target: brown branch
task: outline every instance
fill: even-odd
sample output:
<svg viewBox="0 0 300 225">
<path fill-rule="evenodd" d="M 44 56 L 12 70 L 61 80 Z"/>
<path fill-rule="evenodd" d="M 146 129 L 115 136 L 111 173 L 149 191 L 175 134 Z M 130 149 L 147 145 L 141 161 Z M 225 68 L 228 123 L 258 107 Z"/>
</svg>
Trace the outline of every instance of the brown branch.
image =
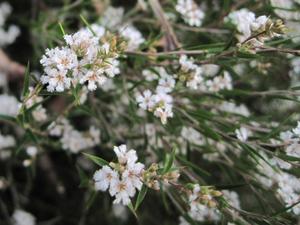
<svg viewBox="0 0 300 225">
<path fill-rule="evenodd" d="M 160 52 L 150 52 L 132 51 L 126 51 L 125 54 L 132 55 L 147 56 L 151 57 L 155 56 L 159 56 L 176 55 L 200 55 L 208 53 L 208 51 L 206 50 L 178 50 L 180 51 L 176 51 Z"/>
<path fill-rule="evenodd" d="M 178 48 L 180 48 L 180 45 L 178 40 L 172 27 L 169 22 L 165 16 L 162 8 L 158 0 L 149 0 L 149 3 L 155 15 L 161 24 L 162 28 L 166 34 L 167 43 L 166 50 L 172 50 Z"/>
<path fill-rule="evenodd" d="M 10 75 L 9 78 L 10 79 L 14 79 L 23 76 L 25 72 L 25 67 L 9 58 L 4 52 L 4 51 L 0 49 L 0 71 L 8 75 Z"/>
</svg>

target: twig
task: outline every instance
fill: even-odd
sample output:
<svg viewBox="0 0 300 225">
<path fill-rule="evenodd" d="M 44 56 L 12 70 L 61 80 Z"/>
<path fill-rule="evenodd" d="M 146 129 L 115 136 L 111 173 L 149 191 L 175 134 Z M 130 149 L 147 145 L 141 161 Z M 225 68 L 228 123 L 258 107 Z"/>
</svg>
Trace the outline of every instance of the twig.
<svg viewBox="0 0 300 225">
<path fill-rule="evenodd" d="M 208 53 L 208 51 L 206 50 L 180 50 L 178 51 L 159 52 L 150 52 L 132 51 L 126 51 L 125 54 L 132 55 L 149 56 L 149 57 L 154 56 L 159 56 L 176 55 L 184 55 L 182 54 L 189 55 L 199 55 Z"/>
<path fill-rule="evenodd" d="M 158 0 L 149 0 L 149 3 L 154 13 L 160 22 L 163 30 L 165 31 L 167 40 L 167 49 L 165 50 L 170 50 L 175 49 L 180 47 L 180 45 L 174 31 L 169 22 L 166 18 L 164 14 L 163 10 Z"/>
</svg>

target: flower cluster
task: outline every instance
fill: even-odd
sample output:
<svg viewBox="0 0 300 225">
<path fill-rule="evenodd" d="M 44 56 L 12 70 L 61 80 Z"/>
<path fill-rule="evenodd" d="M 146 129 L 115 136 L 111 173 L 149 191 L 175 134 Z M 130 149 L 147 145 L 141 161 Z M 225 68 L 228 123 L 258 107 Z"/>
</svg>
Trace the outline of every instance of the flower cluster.
<svg viewBox="0 0 300 225">
<path fill-rule="evenodd" d="M 288 207 L 295 204 L 299 201 L 300 187 L 300 183 L 299 179 L 295 176 L 282 170 L 289 170 L 292 168 L 291 164 L 279 158 L 275 157 L 270 158 L 263 153 L 259 153 L 263 156 L 264 160 L 260 159 L 259 161 L 258 168 L 260 172 L 255 174 L 256 179 L 267 188 L 275 187 L 277 193 L 280 198 L 286 205 Z M 297 215 L 300 215 L 300 205 L 298 204 L 291 208 L 292 212 Z M 270 165 L 280 167 L 276 169 L 276 170 Z"/>
<path fill-rule="evenodd" d="M 120 7 L 117 8 L 109 6 L 105 11 L 101 19 L 100 24 L 106 28 L 107 29 L 113 31 L 118 31 L 119 35 L 123 37 L 127 42 L 127 45 L 126 50 L 131 51 L 138 49 L 141 44 L 145 42 L 145 40 L 143 36 L 139 30 L 134 27 L 131 23 L 124 23 L 124 8 Z"/>
<path fill-rule="evenodd" d="M 114 151 L 118 159 L 118 163 L 114 163 L 112 162 L 108 165 L 104 166 L 99 170 L 95 172 L 94 176 L 95 184 L 95 189 L 103 191 L 109 190 L 110 195 L 115 197 L 114 203 L 121 203 L 127 205 L 131 203 L 130 198 L 134 197 L 136 190 L 141 190 L 143 184 L 142 179 L 143 174 L 145 165 L 137 161 L 138 157 L 137 156 L 136 151 L 132 149 L 128 150 L 127 149 L 126 145 L 120 145 L 119 147 L 115 146 Z"/>
<path fill-rule="evenodd" d="M 12 10 L 10 5 L 6 2 L 4 2 L 0 4 L 0 47 L 2 47 L 9 44 L 12 44 L 19 35 L 20 33 L 20 31 L 18 27 L 14 25 L 10 25 L 6 31 L 5 27 L 5 23 L 7 18 L 11 13 Z"/>
<path fill-rule="evenodd" d="M 202 75 L 203 71 L 201 67 L 195 64 L 192 58 L 188 58 L 186 55 L 182 55 L 179 60 L 180 68 L 180 70 L 178 76 L 179 80 L 186 83 L 186 86 L 193 89 L 198 89 L 199 87 L 202 83 L 203 79 Z"/>
<path fill-rule="evenodd" d="M 89 29 L 83 29 L 72 35 L 65 35 L 64 38 L 68 46 L 61 47 L 57 47 L 53 49 L 47 49 L 45 54 L 40 61 L 44 68 L 45 75 L 41 77 L 42 84 L 47 84 L 47 88 L 50 93 L 54 91 L 61 92 L 69 89 L 72 87 L 76 87 L 77 84 L 87 84 L 88 89 L 91 91 L 97 90 L 97 86 L 101 86 L 109 79 L 120 73 L 120 71 L 118 67 L 119 63 L 117 59 L 120 49 L 117 42 L 116 37 L 102 37 L 95 36 Z"/>
<path fill-rule="evenodd" d="M 137 94 L 136 99 L 140 108 L 144 109 L 142 110 L 147 110 L 154 113 L 155 116 L 160 118 L 162 123 L 166 124 L 168 118 L 173 117 L 173 110 L 172 112 L 173 104 L 173 98 L 169 93 L 174 89 L 175 85 L 175 79 L 170 75 L 162 68 L 159 68 L 159 72 L 160 77 L 158 81 L 158 84 L 156 88 L 156 92 L 152 93 L 150 90 L 146 90 L 141 93 Z M 152 73 L 146 72 L 150 75 Z M 143 74 L 147 73 L 145 72 L 145 70 Z"/>
<path fill-rule="evenodd" d="M 3 95 L 0 95 L 1 108 L 0 109 L 0 114 L 14 117 L 19 113 L 20 103 L 14 96 L 12 96 L 5 94 L 1 94 Z"/>
<path fill-rule="evenodd" d="M 289 156 L 300 157 L 300 143 L 299 145 L 300 139 L 300 122 L 298 122 L 296 127 L 294 129 L 283 132 L 280 133 L 280 137 L 283 142 L 286 146 L 286 148 L 285 150 L 287 155 Z"/>
<path fill-rule="evenodd" d="M 263 44 L 267 40 L 274 37 L 279 36 L 285 33 L 285 28 L 282 21 L 278 20 L 274 21 L 264 15 L 262 16 L 256 17 L 255 14 L 247 9 L 240 9 L 240 10 L 232 12 L 224 19 L 225 23 L 229 23 L 233 24 L 236 28 L 238 32 L 236 36 L 240 43 L 248 41 L 255 46 L 259 46 Z"/>
<path fill-rule="evenodd" d="M 232 89 L 232 79 L 230 75 L 227 71 L 224 72 L 224 76 L 220 75 L 215 77 L 211 79 L 207 79 L 205 80 L 203 68 L 195 64 L 193 58 L 189 58 L 185 55 L 182 55 L 179 60 L 180 65 L 180 69 L 177 75 L 179 80 L 186 83 L 186 86 L 192 89 L 199 89 L 203 91 L 217 92 L 224 89 Z"/>
<path fill-rule="evenodd" d="M 201 186 L 197 184 L 192 187 L 192 189 L 189 193 L 188 198 L 189 206 L 190 208 L 188 213 L 189 217 L 198 222 L 211 221 L 219 221 L 221 217 L 221 213 L 217 208 L 217 203 L 215 199 L 221 196 L 223 196 L 228 203 L 236 208 L 240 208 L 240 204 L 238 196 L 236 192 L 228 191 L 221 192 L 210 188 L 210 187 Z M 189 224 L 182 216 L 180 219 L 180 225 L 184 225 Z"/>
<path fill-rule="evenodd" d="M 75 129 L 74 128 L 67 119 L 63 118 L 58 118 L 55 122 L 51 123 L 48 128 L 49 134 L 50 136 L 59 137 L 60 137 L 60 141 L 62 145 L 62 149 L 69 150 L 73 153 L 78 153 L 78 152 L 88 148 L 91 148 L 95 146 L 100 143 L 100 131 L 91 125 L 90 129 L 86 132 L 81 132 Z"/>
<path fill-rule="evenodd" d="M 178 0 L 175 9 L 176 7 L 176 11 L 180 13 L 183 19 L 188 25 L 193 26 L 200 27 L 202 24 L 205 14 L 201 8 L 193 1 L 195 0 Z"/>
<path fill-rule="evenodd" d="M 110 196 L 115 197 L 114 204 L 122 203 L 123 205 L 127 205 L 131 203 L 131 198 L 133 198 L 137 190 L 141 190 L 143 184 L 148 187 L 155 190 L 159 190 L 160 188 L 159 183 L 166 184 L 167 185 L 173 182 L 176 182 L 179 177 L 179 173 L 178 170 L 174 169 L 162 173 L 162 168 L 159 168 L 157 164 L 153 163 L 149 168 L 145 169 L 145 165 L 139 162 L 137 162 L 138 158 L 135 150 L 133 149 L 128 150 L 125 144 L 118 146 L 114 146 L 114 151 L 118 159 L 118 163 L 111 162 L 107 165 L 105 165 L 100 169 L 94 173 L 95 189 L 103 191 L 107 191 L 108 189 Z"/>
</svg>

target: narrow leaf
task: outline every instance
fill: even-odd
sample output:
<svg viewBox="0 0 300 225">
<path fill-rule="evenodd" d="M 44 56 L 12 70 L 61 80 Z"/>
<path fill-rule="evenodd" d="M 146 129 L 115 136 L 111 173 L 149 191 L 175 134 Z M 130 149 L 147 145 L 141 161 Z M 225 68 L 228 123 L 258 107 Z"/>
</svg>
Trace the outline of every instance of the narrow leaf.
<svg viewBox="0 0 300 225">
<path fill-rule="evenodd" d="M 148 188 L 147 186 L 143 185 L 141 190 L 138 195 L 134 209 L 135 209 L 136 212 L 138 208 L 142 202 L 146 195 Z"/>
<path fill-rule="evenodd" d="M 84 155 L 91 160 L 96 164 L 100 166 L 104 166 L 109 164 L 107 161 L 99 157 L 86 153 L 83 152 Z"/>
<path fill-rule="evenodd" d="M 30 73 L 30 64 L 28 61 L 25 73 L 25 75 L 23 87 L 22 96 L 23 98 L 28 94 L 29 90 Z"/>
</svg>

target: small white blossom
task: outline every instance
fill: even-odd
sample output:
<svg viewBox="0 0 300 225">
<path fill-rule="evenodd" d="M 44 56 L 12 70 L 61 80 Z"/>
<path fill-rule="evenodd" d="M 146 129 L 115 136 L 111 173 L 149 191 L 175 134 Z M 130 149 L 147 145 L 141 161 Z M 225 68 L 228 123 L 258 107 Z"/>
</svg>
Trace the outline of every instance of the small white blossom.
<svg viewBox="0 0 300 225">
<path fill-rule="evenodd" d="M 123 144 L 123 145 L 118 146 L 114 146 L 114 151 L 117 157 L 120 164 L 126 164 L 130 165 L 136 162 L 137 160 L 137 158 L 136 151 L 132 149 L 128 150 L 127 151 L 127 146 Z"/>
<path fill-rule="evenodd" d="M 114 197 L 115 197 L 114 204 L 120 204 L 127 205 L 131 203 L 130 198 L 134 197 L 136 190 L 141 190 L 143 184 L 142 182 L 142 178 L 144 170 L 144 164 L 137 162 L 137 156 L 136 151 L 132 149 L 128 150 L 126 145 L 121 145 L 119 146 L 114 146 L 114 151 L 118 159 L 118 163 L 110 163 L 108 164 L 114 168 L 107 166 L 103 166 L 101 170 L 96 171 L 94 175 L 95 185 L 96 189 L 103 191 L 109 190 L 109 194 Z"/>
<path fill-rule="evenodd" d="M 180 13 L 183 19 L 188 25 L 193 26 L 200 27 L 202 24 L 203 20 L 205 16 L 204 12 L 201 9 L 194 1 L 195 0 L 178 0 L 175 9 L 176 7 L 176 11 Z"/>
<path fill-rule="evenodd" d="M 109 167 L 107 166 L 103 166 L 101 170 L 96 171 L 93 177 L 93 178 L 95 182 L 95 186 L 96 190 L 106 191 L 110 186 L 112 182 L 114 185 L 115 181 L 113 180 L 118 180 L 119 178 L 117 172 L 113 170 Z"/>
<path fill-rule="evenodd" d="M 128 41 L 127 46 L 127 50 L 130 51 L 134 51 L 138 49 L 141 44 L 145 42 L 145 40 L 142 35 L 134 26 L 130 25 L 125 25 L 119 29 L 120 34 Z"/>
<path fill-rule="evenodd" d="M 29 155 L 32 159 L 33 158 L 37 155 L 38 151 L 37 147 L 33 146 L 29 146 L 26 148 L 26 152 L 28 156 Z"/>
<path fill-rule="evenodd" d="M 2 2 L 0 5 L 0 47 L 4 47 L 5 46 L 13 43 L 20 34 L 20 29 L 16 26 L 15 25 L 5 26 L 5 22 L 6 22 L 8 16 L 11 14 L 12 10 L 11 6 L 6 2 Z"/>
<path fill-rule="evenodd" d="M 47 89 L 50 92 L 56 91 L 58 92 L 62 92 L 66 89 L 69 89 L 71 85 L 71 78 L 67 77 L 67 71 L 65 70 L 59 71 L 61 70 L 53 69 L 47 69 L 47 75 L 42 76 L 41 78 L 41 82 L 44 84 L 48 84 Z"/>
<path fill-rule="evenodd" d="M 16 209 L 18 210 L 15 210 L 12 216 L 13 224 L 16 225 L 35 225 L 36 223 L 36 218 L 31 214 L 30 213 L 20 209 Z"/>
<path fill-rule="evenodd" d="M 139 106 L 140 107 L 145 110 L 152 109 L 155 104 L 152 93 L 150 90 L 146 90 L 142 93 L 144 94 L 139 94 L 136 96 L 136 100 Z"/>
<path fill-rule="evenodd" d="M 250 131 L 246 128 L 245 127 L 241 127 L 241 128 L 235 130 L 236 135 L 239 140 L 243 142 L 246 142 L 247 141 L 250 134 Z"/>
<path fill-rule="evenodd" d="M 240 43 L 246 40 L 247 38 L 251 36 L 251 25 L 255 20 L 255 14 L 247 9 L 240 9 L 240 10 L 232 12 L 226 17 L 225 17 L 224 21 L 227 23 L 230 23 L 236 26 L 238 33 L 236 36 Z"/>
<path fill-rule="evenodd" d="M 124 9 L 125 8 L 119 7 L 117 8 L 109 6 L 105 11 L 101 20 L 101 24 L 106 27 L 114 30 L 121 25 L 123 21 Z"/>
<path fill-rule="evenodd" d="M 17 116 L 18 112 L 19 112 L 20 104 L 17 99 L 13 96 L 8 95 L 4 94 L 3 94 L 1 95 L 0 96 L 0 101 L 1 105 L 0 110 L 0 114 L 14 117 Z"/>
</svg>

